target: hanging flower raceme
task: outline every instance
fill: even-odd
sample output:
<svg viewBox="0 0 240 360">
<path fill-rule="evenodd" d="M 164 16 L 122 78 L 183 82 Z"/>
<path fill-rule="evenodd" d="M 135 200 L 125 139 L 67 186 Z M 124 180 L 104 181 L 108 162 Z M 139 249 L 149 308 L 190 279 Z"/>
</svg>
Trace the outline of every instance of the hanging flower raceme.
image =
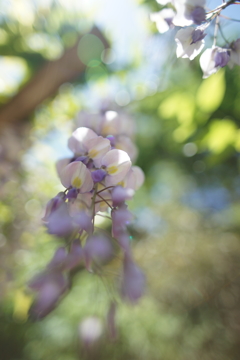
<svg viewBox="0 0 240 360">
<path fill-rule="evenodd" d="M 135 303 L 141 296 L 144 290 L 144 277 L 140 269 L 133 261 L 129 239 L 128 226 L 133 217 L 127 206 L 126 202 L 131 200 L 144 181 L 143 171 L 137 166 L 132 166 L 132 162 L 137 156 L 137 149 L 133 141 L 133 133 L 134 125 L 128 116 L 112 111 L 104 111 L 99 116 L 83 113 L 81 118 L 84 126 L 77 128 L 72 134 L 68 141 L 69 148 L 73 153 L 72 157 L 59 160 L 57 164 L 57 172 L 64 190 L 58 194 L 48 202 L 43 220 L 49 234 L 53 235 L 61 239 L 65 245 L 57 249 L 52 259 L 43 271 L 32 279 L 29 284 L 30 289 L 35 292 L 35 300 L 30 310 L 31 316 L 36 319 L 42 318 L 54 309 L 65 294 L 69 290 L 73 274 L 84 269 L 94 273 L 99 272 L 102 267 L 121 252 L 123 253 L 121 287 L 116 280 L 116 286 L 122 298 Z M 96 219 L 98 215 L 105 216 L 112 221 L 111 234 L 95 226 Z M 108 317 L 109 327 L 112 337 L 115 332 L 113 321 L 113 306 L 111 304 Z M 85 127 L 89 120 L 91 128 Z"/>
</svg>

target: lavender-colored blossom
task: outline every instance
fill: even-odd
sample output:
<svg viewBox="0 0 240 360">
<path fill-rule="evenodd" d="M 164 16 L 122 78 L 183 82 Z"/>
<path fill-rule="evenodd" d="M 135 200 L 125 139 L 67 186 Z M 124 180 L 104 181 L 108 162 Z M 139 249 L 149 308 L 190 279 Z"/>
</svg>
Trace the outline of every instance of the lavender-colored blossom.
<svg viewBox="0 0 240 360">
<path fill-rule="evenodd" d="M 65 263 L 65 269 L 67 270 L 71 270 L 79 266 L 84 260 L 84 253 L 83 249 L 80 244 L 79 240 L 75 239 L 77 240 L 74 240 L 71 246 L 70 251 L 66 258 Z"/>
<path fill-rule="evenodd" d="M 112 236 L 117 239 L 118 239 L 119 236 L 121 236 L 123 231 L 126 231 L 126 228 L 132 219 L 133 216 L 125 206 L 117 209 L 113 209 L 111 213 L 112 221 Z"/>
<path fill-rule="evenodd" d="M 138 150 L 137 148 L 130 138 L 124 135 L 118 135 L 120 136 L 116 137 L 115 148 L 121 150 L 125 151 L 129 156 L 132 162 L 136 162 L 135 161 L 137 158 L 138 154 Z"/>
<path fill-rule="evenodd" d="M 240 66 L 240 38 L 231 43 L 230 50 L 230 60 L 228 64 L 230 68 L 233 68 L 235 64 L 236 65 Z"/>
<path fill-rule="evenodd" d="M 111 147 L 115 147 L 116 141 L 116 137 L 112 135 L 108 135 L 106 138 L 110 141 Z"/>
<path fill-rule="evenodd" d="M 206 35 L 206 33 L 204 33 L 204 29 L 202 29 L 199 27 L 195 29 L 192 34 L 192 44 L 196 43 L 204 39 Z"/>
<path fill-rule="evenodd" d="M 102 166 L 106 169 L 107 173 L 105 180 L 106 187 L 107 186 L 115 185 L 117 184 L 124 179 L 131 166 L 131 161 L 128 155 L 125 151 L 114 149 L 108 152 L 102 159 Z"/>
<path fill-rule="evenodd" d="M 175 17 L 173 19 L 173 24 L 177 26 L 182 26 L 180 27 L 188 26 L 194 24 L 194 23 L 198 25 L 203 21 L 205 20 L 205 5 L 206 1 L 204 0 L 174 0 L 174 5 L 176 9 L 177 13 Z"/>
<path fill-rule="evenodd" d="M 52 259 L 48 265 L 47 268 L 50 270 L 63 270 L 65 267 L 65 263 L 67 256 L 67 252 L 65 248 L 63 247 L 61 247 L 57 249 Z"/>
<path fill-rule="evenodd" d="M 87 168 L 82 162 L 74 161 L 65 167 L 63 171 L 61 172 L 60 179 L 63 185 L 67 188 L 71 187 L 71 186 L 79 190 L 80 193 L 83 193 L 91 191 L 93 187 L 93 182 L 90 171 Z"/>
<path fill-rule="evenodd" d="M 133 189 L 135 191 L 137 190 L 141 187 L 144 182 L 145 178 L 144 174 L 141 168 L 137 166 L 132 166 L 128 172 L 123 180 L 121 181 L 121 185 L 125 188 Z"/>
<path fill-rule="evenodd" d="M 188 27 L 178 31 L 175 37 L 175 40 L 177 44 L 177 49 L 176 51 L 177 57 L 188 58 L 192 60 L 200 53 L 204 46 L 204 39 L 203 41 L 204 36 L 202 31 L 198 29 L 198 30 L 192 27 Z"/>
<path fill-rule="evenodd" d="M 137 302 L 141 297 L 143 294 L 145 287 L 145 277 L 143 273 L 140 269 L 132 260 L 128 255 L 125 255 L 124 262 L 123 272 L 123 276 L 121 286 L 121 294 L 123 298 L 133 303 Z"/>
<path fill-rule="evenodd" d="M 63 202 L 64 204 L 64 196 L 65 196 L 63 192 L 59 192 L 58 195 L 51 199 L 47 204 L 45 214 L 43 218 L 41 219 L 45 222 L 48 222 L 49 217 L 51 213 L 55 211 Z"/>
<path fill-rule="evenodd" d="M 74 228 L 74 223 L 73 225 L 72 219 L 69 214 L 68 207 L 67 203 L 62 203 L 58 208 L 49 215 L 47 224 L 46 225 L 48 229 L 49 234 L 51 234 L 59 236 L 65 236 L 69 235 Z"/>
<path fill-rule="evenodd" d="M 112 246 L 108 238 L 107 238 L 102 235 L 93 235 L 89 237 L 88 236 L 84 250 L 86 266 L 87 269 L 90 270 L 90 265 L 92 261 L 100 262 L 100 263 L 105 261 L 111 258 L 113 254 L 113 251 Z"/>
<path fill-rule="evenodd" d="M 78 225 L 79 228 L 86 231 L 89 235 L 90 234 L 94 231 L 93 230 L 92 216 L 90 216 L 87 212 L 82 210 L 82 211 L 75 212 L 72 216 L 73 218 L 74 224 Z"/>
<path fill-rule="evenodd" d="M 157 28 L 160 33 L 164 33 L 169 30 L 169 29 L 174 27 L 172 21 L 175 15 L 175 13 L 171 8 L 167 8 L 158 12 L 150 14 L 150 19 L 151 21 L 156 23 Z"/>
<path fill-rule="evenodd" d="M 80 155 L 80 157 L 84 156 L 88 156 L 88 158 L 93 160 L 95 166 L 99 167 L 101 163 L 101 159 L 111 148 L 110 142 L 108 139 L 104 139 L 102 136 L 98 136 L 94 131 L 88 128 L 84 127 L 80 127 L 74 131 L 68 142 L 68 146 L 74 153 Z"/>
<path fill-rule="evenodd" d="M 214 58 L 216 68 L 217 67 L 225 67 L 228 63 L 230 59 L 230 51 L 227 49 L 221 49 L 225 51 L 218 51 L 216 52 Z"/>
<path fill-rule="evenodd" d="M 133 195 L 134 195 L 134 191 L 132 189 L 124 188 L 121 186 L 115 186 L 112 191 L 112 195 L 113 207 L 116 207 L 120 205 L 126 201 L 132 199 Z"/>
<path fill-rule="evenodd" d="M 203 71 L 203 78 L 206 78 L 213 74 L 217 72 L 221 67 L 226 66 L 230 59 L 229 53 L 229 49 L 225 49 L 218 47 L 213 46 L 212 48 L 208 49 L 206 49 L 204 53 L 201 55 L 200 60 L 200 65 Z"/>
<path fill-rule="evenodd" d="M 63 170 L 71 161 L 71 159 L 69 158 L 64 158 L 59 160 L 58 160 L 56 164 L 56 168 L 58 176 L 60 177 L 60 175 Z"/>
<path fill-rule="evenodd" d="M 205 9 L 202 7 L 199 6 L 195 7 L 191 13 L 191 15 L 190 16 L 195 24 L 200 25 L 204 20 L 205 22 L 206 14 Z"/>
<path fill-rule="evenodd" d="M 47 272 L 41 275 L 41 279 L 37 278 L 32 280 L 32 281 L 29 285 L 30 288 L 38 292 L 36 299 L 32 305 L 29 311 L 29 316 L 35 320 L 41 319 L 50 313 L 56 306 L 60 298 L 67 290 L 69 286 L 69 282 L 67 278 L 60 272 L 51 272 L 49 273 Z"/>
<path fill-rule="evenodd" d="M 121 135 L 125 135 L 131 138 L 132 138 L 135 132 L 135 128 L 134 123 L 131 117 L 130 117 L 124 113 L 120 113 L 115 111 L 109 110 L 104 113 L 104 117 L 102 122 L 101 133 L 104 136 L 112 135 L 114 136 Z"/>
</svg>

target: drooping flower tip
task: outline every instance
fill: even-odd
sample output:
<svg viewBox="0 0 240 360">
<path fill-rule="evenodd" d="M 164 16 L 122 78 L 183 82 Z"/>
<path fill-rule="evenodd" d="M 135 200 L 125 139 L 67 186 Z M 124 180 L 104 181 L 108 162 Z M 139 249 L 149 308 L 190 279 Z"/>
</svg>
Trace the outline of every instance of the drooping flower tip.
<svg viewBox="0 0 240 360">
<path fill-rule="evenodd" d="M 29 310 L 29 316 L 34 320 L 39 320 L 43 318 L 49 314 L 56 306 L 62 296 L 67 290 L 69 286 L 68 279 L 60 272 L 46 272 L 41 274 L 33 280 L 29 285 L 30 288 L 38 292 L 36 298 L 36 299 L 32 305 Z"/>
<path fill-rule="evenodd" d="M 112 191 L 112 195 L 113 207 L 116 207 L 122 204 L 123 203 L 127 200 L 131 200 L 134 194 L 134 190 L 129 188 L 124 188 L 121 186 L 115 186 Z"/>
<path fill-rule="evenodd" d="M 144 292 L 145 288 L 145 277 L 143 273 L 139 267 L 132 261 L 132 259 L 127 256 L 126 255 L 124 262 L 123 276 L 121 286 L 121 294 L 123 298 L 132 303 L 136 303 L 142 296 Z"/>
</svg>

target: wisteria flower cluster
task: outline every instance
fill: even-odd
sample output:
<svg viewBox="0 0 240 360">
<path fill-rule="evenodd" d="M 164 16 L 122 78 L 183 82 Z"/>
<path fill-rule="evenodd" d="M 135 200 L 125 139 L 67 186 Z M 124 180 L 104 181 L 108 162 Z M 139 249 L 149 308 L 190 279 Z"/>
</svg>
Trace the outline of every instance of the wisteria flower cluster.
<svg viewBox="0 0 240 360">
<path fill-rule="evenodd" d="M 99 114 L 80 113 L 78 120 L 79 127 L 74 131 L 68 141 L 68 146 L 74 155 L 70 158 L 61 159 L 57 163 L 57 171 L 61 182 L 65 190 L 58 194 L 48 202 L 43 220 L 50 234 L 62 238 L 64 245 L 57 249 L 52 259 L 43 271 L 29 282 L 29 286 L 36 294 L 35 300 L 30 309 L 30 315 L 35 319 L 41 319 L 51 312 L 56 306 L 64 295 L 69 291 L 72 279 L 72 275 L 84 268 L 91 272 L 98 273 L 102 265 L 110 260 L 115 256 L 119 256 L 119 249 L 122 255 L 122 267 L 117 288 L 122 298 L 134 303 L 142 296 L 144 288 L 145 278 L 143 273 L 134 262 L 129 242 L 129 235 L 127 226 L 132 219 L 132 215 L 125 201 L 132 199 L 135 192 L 144 183 L 144 173 L 138 166 L 131 165 L 137 155 L 137 149 L 133 141 L 134 127 L 131 119 L 125 115 L 120 115 L 114 111 L 105 111 Z M 112 220 L 111 233 L 95 226 L 95 217 L 101 215 Z"/>
<path fill-rule="evenodd" d="M 215 73 L 221 68 L 227 65 L 231 68 L 235 65 L 240 65 L 240 38 L 230 43 L 226 42 L 225 47 L 220 47 L 216 45 L 218 29 L 220 28 L 219 19 L 221 15 L 221 11 L 230 5 L 235 4 L 240 4 L 240 1 L 236 0 L 222 1 L 224 2 L 213 10 L 206 11 L 206 0 L 157 0 L 158 3 L 163 6 L 169 4 L 170 6 L 150 15 L 150 19 L 155 22 L 160 33 L 164 33 L 171 28 L 177 27 L 181 27 L 183 28 L 177 31 L 175 38 L 177 45 L 176 53 L 177 57 L 188 58 L 192 60 L 201 52 L 205 45 L 206 30 L 211 23 L 211 22 L 215 20 L 215 25 L 214 38 L 212 47 L 205 50 L 200 58 L 200 65 L 203 71 L 203 78 L 206 78 Z M 225 42 L 225 37 L 223 37 Z"/>
</svg>

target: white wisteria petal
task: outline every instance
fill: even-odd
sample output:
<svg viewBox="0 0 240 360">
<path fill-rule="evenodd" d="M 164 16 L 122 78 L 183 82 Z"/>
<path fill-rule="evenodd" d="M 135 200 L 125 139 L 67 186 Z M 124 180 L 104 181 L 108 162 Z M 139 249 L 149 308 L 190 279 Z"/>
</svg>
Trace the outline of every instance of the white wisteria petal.
<svg viewBox="0 0 240 360">
<path fill-rule="evenodd" d="M 200 60 L 200 65 L 202 69 L 203 73 L 203 78 L 206 78 L 215 73 L 222 67 L 226 66 L 230 59 L 229 50 L 229 49 L 220 48 L 220 47 L 213 46 L 212 48 L 208 49 L 206 49 L 204 53 L 201 55 Z"/>
<path fill-rule="evenodd" d="M 77 127 L 86 127 L 91 129 L 97 133 L 99 135 L 100 135 L 101 129 L 101 121 L 102 115 L 101 115 L 97 113 L 91 113 L 83 111 L 80 111 L 77 115 L 76 124 L 77 122 Z"/>
<path fill-rule="evenodd" d="M 203 48 L 205 43 L 203 39 L 199 41 L 193 43 L 193 38 L 192 36 L 195 30 L 195 28 L 191 27 L 186 27 L 188 28 L 180 29 L 175 36 L 175 40 L 177 44 L 176 54 L 178 58 L 180 57 L 184 58 L 188 58 L 192 60 L 200 53 Z"/>
<path fill-rule="evenodd" d="M 87 142 L 86 147 L 88 151 L 88 156 L 93 160 L 94 164 L 96 167 L 100 167 L 101 165 L 101 160 L 104 155 L 109 151 L 111 150 L 111 145 L 109 140 L 104 138 L 100 136 L 97 137 L 92 139 Z"/>
<path fill-rule="evenodd" d="M 214 57 L 213 56 L 215 48 L 207 48 L 203 53 L 200 58 L 200 65 L 203 72 L 203 78 L 206 78 L 213 74 L 217 72 L 218 70 L 215 65 Z"/>
<path fill-rule="evenodd" d="M 129 156 L 132 162 L 133 162 L 136 160 L 138 153 L 138 149 L 129 137 L 122 135 L 121 135 L 117 137 L 116 140 L 115 148 L 121 150 L 125 151 Z"/>
<path fill-rule="evenodd" d="M 160 33 L 164 33 L 168 31 L 171 28 L 169 27 L 173 27 L 172 21 L 175 15 L 175 13 L 172 8 L 167 8 L 158 12 L 150 14 L 150 19 L 151 21 L 156 23 L 157 28 Z"/>
<path fill-rule="evenodd" d="M 167 4 L 172 2 L 172 0 L 156 0 L 158 4 L 159 3 L 160 5 L 164 5 L 163 6 Z"/>
<path fill-rule="evenodd" d="M 69 164 L 71 159 L 69 158 L 65 158 L 58 160 L 56 163 L 56 168 L 58 176 L 60 177 L 61 172 L 63 171 L 65 167 Z"/>
<path fill-rule="evenodd" d="M 86 147 L 89 141 L 90 140 L 96 138 L 98 135 L 92 130 L 88 128 L 84 127 L 80 127 L 74 131 L 68 141 L 68 146 L 71 151 L 73 151 L 74 154 L 79 154 L 84 155 L 86 151 L 87 147 Z"/>
<path fill-rule="evenodd" d="M 145 178 L 144 174 L 141 168 L 137 166 L 133 166 L 129 171 L 126 176 L 123 180 L 121 184 L 123 187 L 133 189 L 134 191 L 139 189 L 141 187 L 144 182 Z"/>
<path fill-rule="evenodd" d="M 130 168 L 132 163 L 131 162 L 129 155 L 124 151 L 116 149 L 114 149 L 110 151 L 102 158 L 102 165 L 107 168 L 106 169 L 107 173 L 105 180 L 106 186 L 115 185 L 119 182 L 122 181 L 125 176 Z"/>
<path fill-rule="evenodd" d="M 75 161 L 66 166 L 60 175 L 60 179 L 63 185 L 67 188 L 71 186 L 80 190 L 80 193 L 83 193 L 91 191 L 93 187 L 93 182 L 90 171 L 87 168 L 83 163 L 79 161 Z"/>
<path fill-rule="evenodd" d="M 200 24 L 201 22 L 202 21 L 198 22 L 194 21 L 194 12 L 200 10 L 198 9 L 202 9 L 203 13 L 203 19 L 201 20 L 204 20 L 205 15 L 205 10 L 204 10 L 206 2 L 205 0 L 174 0 L 174 2 L 173 3 L 176 9 L 177 13 L 173 20 L 173 24 L 177 26 L 181 26 L 182 27 L 191 25 L 195 22 L 196 24 Z"/>
</svg>

